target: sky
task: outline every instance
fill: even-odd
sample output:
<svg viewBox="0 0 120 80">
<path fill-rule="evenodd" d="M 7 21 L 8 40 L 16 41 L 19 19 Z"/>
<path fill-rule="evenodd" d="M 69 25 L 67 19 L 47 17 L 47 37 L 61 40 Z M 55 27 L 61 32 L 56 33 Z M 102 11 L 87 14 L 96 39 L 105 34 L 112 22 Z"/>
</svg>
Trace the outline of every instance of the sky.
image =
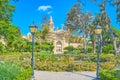
<svg viewBox="0 0 120 80">
<path fill-rule="evenodd" d="M 39 28 L 40 28 L 42 23 L 42 19 L 44 15 L 52 16 L 53 18 L 55 28 L 61 29 L 60 28 L 62 27 L 66 20 L 66 16 L 70 9 L 74 4 L 77 0 L 18 0 L 20 1 L 16 2 L 11 1 L 11 5 L 12 3 L 15 7 L 16 5 L 16 10 L 13 14 L 13 19 L 12 23 L 20 28 L 22 35 L 26 35 L 30 32 L 29 30 L 29 26 L 34 22 L 38 27 Z M 107 5 L 107 12 L 109 15 L 112 21 L 111 24 L 112 25 L 119 29 L 120 31 L 120 26 L 117 24 L 116 17 L 115 7 L 110 7 L 112 6 Z M 83 0 L 85 5 L 86 10 L 91 11 L 93 15 L 94 15 L 99 12 L 99 8 L 93 3 L 92 3 L 87 0 Z"/>
</svg>

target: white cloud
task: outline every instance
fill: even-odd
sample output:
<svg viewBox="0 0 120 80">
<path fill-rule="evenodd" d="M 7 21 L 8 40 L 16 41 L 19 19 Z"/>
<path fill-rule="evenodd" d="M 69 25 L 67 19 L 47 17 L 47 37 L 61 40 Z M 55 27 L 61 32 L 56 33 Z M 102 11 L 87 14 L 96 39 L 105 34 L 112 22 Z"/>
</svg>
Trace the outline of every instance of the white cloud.
<svg viewBox="0 0 120 80">
<path fill-rule="evenodd" d="M 65 24 L 61 24 L 62 28 L 64 25 Z"/>
<path fill-rule="evenodd" d="M 53 7 L 49 5 L 46 6 L 39 6 L 38 9 L 39 10 L 45 11 Z"/>
<path fill-rule="evenodd" d="M 47 11 L 47 14 L 51 14 L 52 12 L 53 11 L 49 11 L 48 13 Z"/>
</svg>

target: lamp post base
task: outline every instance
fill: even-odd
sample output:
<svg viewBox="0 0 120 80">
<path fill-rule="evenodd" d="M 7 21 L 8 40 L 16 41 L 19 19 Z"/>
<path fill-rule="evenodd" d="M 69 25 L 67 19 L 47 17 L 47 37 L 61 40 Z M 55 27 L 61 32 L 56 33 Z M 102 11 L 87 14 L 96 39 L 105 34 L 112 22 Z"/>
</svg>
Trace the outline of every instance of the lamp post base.
<svg viewBox="0 0 120 80">
<path fill-rule="evenodd" d="M 97 77 L 97 80 L 100 80 L 100 77 Z"/>
<path fill-rule="evenodd" d="M 101 79 L 96 77 L 94 80 L 99 80 Z"/>
<path fill-rule="evenodd" d="M 31 80 L 36 80 L 35 77 L 32 77 Z"/>
</svg>

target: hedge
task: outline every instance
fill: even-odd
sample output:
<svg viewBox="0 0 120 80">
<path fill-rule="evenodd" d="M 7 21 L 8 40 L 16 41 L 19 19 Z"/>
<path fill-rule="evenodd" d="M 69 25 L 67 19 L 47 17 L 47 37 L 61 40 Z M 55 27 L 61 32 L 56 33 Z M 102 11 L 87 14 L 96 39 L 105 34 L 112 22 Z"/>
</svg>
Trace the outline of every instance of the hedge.
<svg viewBox="0 0 120 80">
<path fill-rule="evenodd" d="M 35 53 L 35 69 L 39 70 L 52 71 L 95 71 L 97 66 L 96 61 L 97 63 L 97 55 L 89 54 L 78 54 L 80 55 L 76 54 L 45 54 Z M 31 67 L 30 63 L 31 65 L 31 53 L 23 53 L 21 54 L 4 55 L 0 55 L 0 60 L 9 61 L 20 66 L 25 68 L 26 69 L 30 68 Z M 100 63 L 101 63 L 100 65 L 101 69 L 105 69 L 110 70 L 114 69 L 114 67 L 117 61 L 120 61 L 120 60 L 119 56 L 110 55 L 106 54 L 108 55 L 101 54 L 100 59 Z"/>
<path fill-rule="evenodd" d="M 100 79 L 103 80 L 120 80 L 120 70 L 104 70 L 100 72 Z"/>
</svg>

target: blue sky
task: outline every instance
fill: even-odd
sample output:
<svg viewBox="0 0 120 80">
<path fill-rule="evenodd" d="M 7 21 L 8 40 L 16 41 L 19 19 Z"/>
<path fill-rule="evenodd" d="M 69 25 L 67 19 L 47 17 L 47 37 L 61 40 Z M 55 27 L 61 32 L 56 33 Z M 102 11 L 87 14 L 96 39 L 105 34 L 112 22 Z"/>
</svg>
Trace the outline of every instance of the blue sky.
<svg viewBox="0 0 120 80">
<path fill-rule="evenodd" d="M 40 27 L 42 22 L 42 18 L 44 15 L 53 16 L 53 19 L 55 27 L 61 28 L 62 24 L 66 21 L 66 15 L 69 11 L 70 9 L 77 0 L 19 0 L 19 2 L 11 2 L 12 4 L 16 6 L 16 10 L 14 14 L 13 15 L 13 24 L 17 25 L 21 30 L 22 34 L 25 35 L 28 33 L 29 33 L 29 26 L 32 24 L 33 20 L 35 24 L 39 27 Z M 107 11 L 112 21 L 111 24 L 115 26 L 116 28 L 120 29 L 119 25 L 117 24 L 116 23 L 116 19 L 115 8 L 110 6 L 107 6 Z M 84 0 L 86 10 L 88 10 L 92 12 L 93 14 L 94 15 L 99 12 L 99 8 L 95 5 L 87 0 L 86 1 Z"/>
</svg>

